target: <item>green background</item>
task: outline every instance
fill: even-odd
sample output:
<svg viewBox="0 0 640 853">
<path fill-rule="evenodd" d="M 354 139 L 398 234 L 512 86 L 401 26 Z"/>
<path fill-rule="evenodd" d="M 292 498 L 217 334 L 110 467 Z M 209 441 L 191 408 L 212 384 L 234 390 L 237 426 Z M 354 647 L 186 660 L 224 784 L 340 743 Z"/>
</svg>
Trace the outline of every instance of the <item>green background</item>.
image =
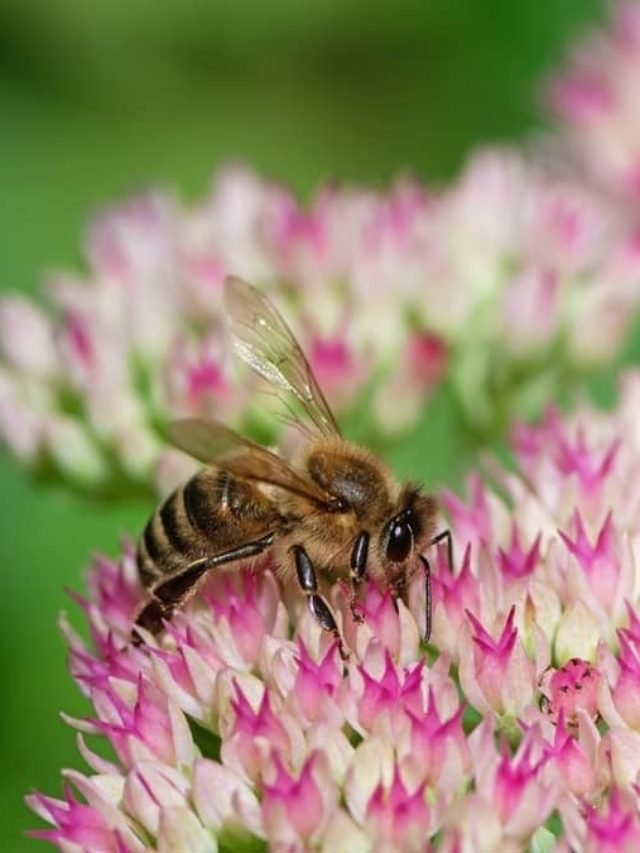
<svg viewBox="0 0 640 853">
<path fill-rule="evenodd" d="M 332 177 L 380 184 L 407 167 L 428 180 L 442 181 L 456 172 L 470 149 L 481 142 L 516 138 L 539 126 L 539 82 L 561 59 L 568 41 L 602 12 L 598 0 L 396 0 L 391 4 L 340 0 L 194 3 L 187 0 L 87 2 L 83 0 L 0 0 L 0 289 L 36 292 L 44 270 L 80 266 L 83 225 L 93 208 L 149 184 L 175 186 L 193 198 L 205 190 L 214 166 L 240 158 L 308 195 L 317 184 Z M 65 669 L 65 651 L 55 626 L 58 611 L 70 605 L 62 587 L 82 588 L 82 572 L 94 550 L 116 553 L 120 534 L 137 530 L 152 507 L 139 504 L 122 507 L 96 505 L 53 488 L 37 488 L 8 458 L 0 457 L 0 558 L 3 608 L 0 617 L 0 723 L 2 850 L 19 851 L 37 847 L 20 833 L 39 822 L 21 803 L 30 788 L 60 793 L 59 768 L 80 765 L 72 733 L 58 719 L 59 709 L 78 714 L 86 710 Z M 451 425 L 449 401 L 444 391 L 420 437 L 390 454 L 400 474 L 416 466 L 430 484 L 459 481 L 463 456 Z"/>
</svg>

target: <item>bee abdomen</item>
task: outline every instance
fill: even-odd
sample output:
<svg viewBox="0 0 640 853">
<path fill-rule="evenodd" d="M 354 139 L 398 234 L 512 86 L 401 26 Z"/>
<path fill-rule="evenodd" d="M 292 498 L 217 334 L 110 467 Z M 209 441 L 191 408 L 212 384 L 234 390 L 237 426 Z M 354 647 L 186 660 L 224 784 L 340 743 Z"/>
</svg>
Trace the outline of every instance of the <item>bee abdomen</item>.
<svg viewBox="0 0 640 853">
<path fill-rule="evenodd" d="M 185 508 L 182 488 L 178 489 L 170 495 L 149 520 L 138 544 L 137 560 L 141 579 L 146 586 L 150 586 L 168 572 L 191 560 L 201 552 L 201 537 L 193 528 Z"/>
<path fill-rule="evenodd" d="M 177 490 L 159 507 L 146 526 L 138 544 L 137 561 L 141 580 L 147 588 L 153 589 L 160 580 L 205 557 L 213 557 L 260 539 L 270 532 L 280 528 L 282 519 L 276 505 L 255 486 L 235 476 L 227 470 L 211 467 L 196 474 L 181 488 Z"/>
<path fill-rule="evenodd" d="M 138 572 L 143 585 L 148 588 L 152 586 L 153 584 L 162 574 L 155 562 L 149 555 L 143 537 L 138 542 L 136 557 Z"/>
<path fill-rule="evenodd" d="M 183 489 L 183 497 L 185 512 L 191 526 L 200 535 L 207 539 L 213 539 L 218 531 L 219 523 L 217 516 L 224 496 L 229 487 L 229 474 L 221 470 L 212 477 L 208 472 L 201 472 L 190 479 Z"/>
<path fill-rule="evenodd" d="M 181 554 L 188 555 L 193 549 L 198 537 L 192 526 L 185 506 L 183 490 L 176 490 L 164 503 L 158 511 L 159 519 L 162 525 L 166 539 L 170 542 L 172 547 Z"/>
</svg>

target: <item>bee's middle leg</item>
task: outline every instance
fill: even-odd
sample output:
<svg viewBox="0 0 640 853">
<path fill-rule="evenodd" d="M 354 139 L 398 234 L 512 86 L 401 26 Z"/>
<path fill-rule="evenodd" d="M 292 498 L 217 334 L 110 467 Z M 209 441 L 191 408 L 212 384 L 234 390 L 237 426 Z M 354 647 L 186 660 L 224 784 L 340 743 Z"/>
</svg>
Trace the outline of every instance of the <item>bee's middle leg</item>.
<svg viewBox="0 0 640 853">
<path fill-rule="evenodd" d="M 351 588 L 350 605 L 352 617 L 356 623 L 361 623 L 365 621 L 359 605 L 359 594 L 362 582 L 366 577 L 366 568 L 370 536 L 367 531 L 362 531 L 356 538 L 352 549 L 350 567 Z"/>
<path fill-rule="evenodd" d="M 338 642 L 341 656 L 345 659 L 346 655 L 338 628 L 330 608 L 324 597 L 318 593 L 318 583 L 315 569 L 304 547 L 300 545 L 296 545 L 291 548 L 294 556 L 296 571 L 299 584 L 306 597 L 309 610 L 322 629 L 333 634 Z"/>
</svg>

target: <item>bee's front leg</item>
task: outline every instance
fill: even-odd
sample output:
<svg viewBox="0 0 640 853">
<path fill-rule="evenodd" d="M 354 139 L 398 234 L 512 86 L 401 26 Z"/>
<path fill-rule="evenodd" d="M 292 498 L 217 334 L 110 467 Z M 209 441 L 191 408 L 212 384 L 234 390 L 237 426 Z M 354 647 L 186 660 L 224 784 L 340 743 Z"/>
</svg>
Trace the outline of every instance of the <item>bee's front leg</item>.
<svg viewBox="0 0 640 853">
<path fill-rule="evenodd" d="M 352 617 L 356 623 L 361 623 L 365 621 L 359 603 L 359 594 L 362 582 L 366 577 L 366 568 L 370 536 L 367 531 L 362 531 L 357 537 L 352 548 L 350 572 L 351 584 L 350 606 Z"/>
<path fill-rule="evenodd" d="M 330 608 L 324 597 L 318 593 L 318 584 L 315 569 L 304 547 L 300 545 L 295 545 L 290 549 L 293 553 L 299 585 L 306 596 L 309 609 L 312 614 L 322 629 L 333 634 L 338 642 L 341 658 L 346 659 L 348 655 L 344 648 L 338 628 Z"/>
<path fill-rule="evenodd" d="M 398 601 L 402 601 L 404 605 L 408 605 L 408 596 L 407 579 L 405 575 L 402 575 L 394 581 L 392 589 L 392 599 L 396 612 L 398 612 Z"/>
<path fill-rule="evenodd" d="M 446 542 L 448 563 L 449 569 L 452 573 L 454 570 L 453 545 L 451 530 L 445 530 L 435 536 L 427 543 L 427 547 L 438 546 L 442 541 Z"/>
<path fill-rule="evenodd" d="M 433 614 L 431 569 L 429 561 L 424 555 L 418 555 L 421 561 L 423 566 L 425 581 L 425 630 L 423 638 L 425 643 L 429 642 L 432 626 L 432 618 Z M 454 563 L 452 534 L 450 530 L 445 530 L 435 536 L 428 542 L 427 547 L 437 546 L 442 542 L 446 543 L 449 570 L 453 572 Z"/>
<path fill-rule="evenodd" d="M 423 637 L 424 642 L 428 643 L 430 638 L 432 626 L 432 585 L 430 564 L 427 558 L 419 554 L 419 558 L 422 563 L 423 567 L 425 582 L 425 629 Z"/>
</svg>

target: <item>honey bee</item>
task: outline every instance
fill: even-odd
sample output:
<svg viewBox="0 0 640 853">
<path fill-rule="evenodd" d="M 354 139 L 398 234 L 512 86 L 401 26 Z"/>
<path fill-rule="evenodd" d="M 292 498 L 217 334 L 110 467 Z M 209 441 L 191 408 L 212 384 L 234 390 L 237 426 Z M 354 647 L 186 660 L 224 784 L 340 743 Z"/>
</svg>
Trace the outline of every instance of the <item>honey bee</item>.
<svg viewBox="0 0 640 853">
<path fill-rule="evenodd" d="M 451 532 L 436 533 L 437 506 L 435 499 L 416 486 L 399 484 L 385 464 L 370 452 L 344 438 L 299 343 L 274 305 L 254 287 L 233 276 L 225 281 L 225 303 L 237 355 L 265 381 L 287 407 L 292 422 L 306 433 L 307 441 L 299 457 L 290 462 L 214 420 L 188 419 L 172 423 L 169 434 L 176 446 L 207 465 L 165 500 L 148 522 L 138 543 L 137 562 L 140 577 L 151 598 L 137 616 L 132 639 L 141 642 L 136 626 L 158 634 L 167 619 L 194 594 L 207 573 L 223 566 L 238 566 L 270 552 L 282 584 L 296 581 L 320 627 L 340 639 L 335 619 L 320 586 L 341 577 L 350 581 L 352 614 L 361 622 L 357 596 L 365 578 L 391 590 L 395 600 L 406 600 L 408 581 L 420 566 L 425 575 L 425 642 L 430 638 L 432 615 L 430 566 L 424 551 L 443 540 L 447 543 L 451 563 Z"/>
</svg>

